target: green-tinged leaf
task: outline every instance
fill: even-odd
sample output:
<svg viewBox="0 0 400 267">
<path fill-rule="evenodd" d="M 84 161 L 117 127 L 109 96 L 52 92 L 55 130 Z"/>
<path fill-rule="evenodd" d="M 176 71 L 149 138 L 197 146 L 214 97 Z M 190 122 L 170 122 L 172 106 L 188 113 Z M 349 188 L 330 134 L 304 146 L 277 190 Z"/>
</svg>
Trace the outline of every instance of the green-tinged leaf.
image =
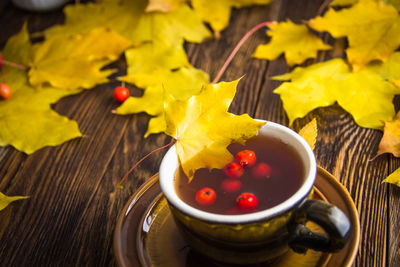
<svg viewBox="0 0 400 267">
<path fill-rule="evenodd" d="M 309 58 L 316 58 L 318 50 L 326 50 L 331 49 L 331 46 L 324 44 L 320 38 L 311 33 L 305 25 L 297 25 L 289 20 L 288 21 L 269 25 L 270 30 L 266 34 L 271 37 L 270 43 L 263 45 L 259 45 L 253 55 L 256 58 L 271 60 L 275 59 L 284 53 L 286 61 L 289 66 L 302 63 Z"/>
<path fill-rule="evenodd" d="M 28 83 L 26 71 L 6 66 L 2 66 L 7 74 L 6 79 L 7 84 L 11 87 L 13 94 L 11 98 L 5 101 L 0 101 L 0 146 L 10 145 L 29 154 L 43 147 L 57 145 L 74 138 L 82 136 L 76 122 L 59 115 L 50 108 L 50 105 L 56 102 L 61 98 L 67 95 L 78 93 L 78 90 L 72 91 L 60 90 L 45 86 L 39 90 L 32 87 Z M 25 26 L 19 34 L 9 39 L 2 53 L 6 60 L 23 64 L 29 64 L 29 56 L 31 47 Z"/>
<path fill-rule="evenodd" d="M 326 62 L 315 64 L 305 68 L 298 67 L 292 73 L 275 77 L 275 79 L 280 79 L 291 80 L 280 85 L 274 92 L 280 94 L 291 125 L 296 118 L 304 117 L 307 113 L 316 108 L 332 105 L 335 101 L 353 116 L 356 123 L 361 126 L 368 128 L 381 129 L 383 125 L 383 121 L 389 121 L 394 116 L 395 112 L 392 101 L 395 95 L 400 93 L 400 89 L 397 88 L 376 73 L 368 69 L 354 73 L 351 72 L 347 64 L 341 59 L 334 59 Z"/>
<path fill-rule="evenodd" d="M 221 31 L 226 28 L 229 22 L 231 12 L 231 8 L 239 8 L 252 5 L 262 5 L 267 4 L 271 2 L 271 0 L 219 0 L 215 1 L 201 0 L 191 0 L 194 10 L 201 16 L 202 20 L 210 24 L 213 29 L 217 34 Z"/>
<path fill-rule="evenodd" d="M 377 63 L 371 64 L 367 67 L 368 69 L 377 73 L 382 77 L 385 79 L 389 80 L 391 82 L 396 86 L 400 88 L 400 52 L 396 52 L 391 55 L 391 56 L 386 62 L 382 63 Z"/>
<path fill-rule="evenodd" d="M 45 42 L 34 45 L 34 56 L 29 73 L 30 83 L 35 86 L 40 87 L 46 84 L 62 89 L 73 90 L 81 87 L 86 89 L 94 87 L 97 84 L 104 83 L 108 81 L 107 77 L 114 72 L 111 70 L 101 70 L 102 67 L 117 59 L 124 50 L 131 46 L 131 42 L 116 33 L 104 28 L 96 28 L 84 35 L 58 35 L 50 37 Z"/>
<path fill-rule="evenodd" d="M 382 181 L 384 182 L 393 184 L 399 187 L 400 187 L 400 168 L 399 168 L 392 173 L 386 178 Z"/>
<path fill-rule="evenodd" d="M 331 9 L 322 17 L 318 17 L 310 21 L 309 24 L 312 28 L 318 31 L 327 31 L 334 37 L 347 37 L 349 42 L 349 47 L 346 51 L 349 62 L 353 65 L 354 70 L 358 71 L 373 60 L 387 60 L 390 56 L 400 45 L 400 17 L 397 10 L 393 6 L 370 0 L 364 0 L 349 8 L 336 11 Z"/>
<path fill-rule="evenodd" d="M 13 202 L 18 200 L 23 199 L 30 198 L 26 196 L 7 196 L 0 192 L 0 211 L 7 207 L 9 204 Z"/>
<path fill-rule="evenodd" d="M 246 114 L 240 116 L 229 113 L 228 109 L 236 91 L 238 80 L 233 82 L 223 82 L 216 84 L 209 84 L 202 90 L 200 94 L 193 96 L 185 101 L 179 100 L 170 95 L 165 99 L 165 115 L 167 128 L 165 133 L 176 139 L 176 149 L 179 160 L 183 170 L 190 180 L 195 171 L 200 168 L 221 168 L 229 162 L 232 158 L 231 153 L 227 150 L 227 146 L 234 142 L 244 143 L 248 139 L 255 135 L 257 132 L 265 123 L 254 120 Z"/>
<path fill-rule="evenodd" d="M 318 133 L 317 122 L 315 118 L 306 125 L 299 131 L 299 135 L 301 135 L 307 142 L 314 151 L 317 135 Z"/>
</svg>

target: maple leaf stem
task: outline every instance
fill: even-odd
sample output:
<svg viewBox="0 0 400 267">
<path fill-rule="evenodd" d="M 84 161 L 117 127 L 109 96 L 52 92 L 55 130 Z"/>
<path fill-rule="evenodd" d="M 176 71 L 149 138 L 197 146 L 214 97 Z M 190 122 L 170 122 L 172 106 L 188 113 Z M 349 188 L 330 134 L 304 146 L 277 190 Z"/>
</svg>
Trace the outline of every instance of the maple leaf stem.
<svg viewBox="0 0 400 267">
<path fill-rule="evenodd" d="M 5 65 L 13 67 L 24 70 L 26 70 L 30 67 L 20 64 L 19 64 L 5 60 L 3 59 L 1 63 L 3 63 Z"/>
<path fill-rule="evenodd" d="M 117 187 L 122 188 L 122 185 L 131 172 L 143 161 L 151 155 L 156 152 L 171 146 L 174 144 L 175 144 L 176 140 L 174 138 L 171 142 L 166 145 L 163 146 L 153 150 L 139 160 L 124 176 Z"/>
<path fill-rule="evenodd" d="M 241 39 L 235 47 L 229 56 L 226 60 L 224 64 L 220 70 L 217 75 L 212 82 L 214 84 L 218 82 L 233 59 L 245 41 L 255 32 L 261 28 L 265 26 L 267 26 L 273 24 L 273 22 L 263 22 L 255 26 L 246 33 Z"/>
</svg>

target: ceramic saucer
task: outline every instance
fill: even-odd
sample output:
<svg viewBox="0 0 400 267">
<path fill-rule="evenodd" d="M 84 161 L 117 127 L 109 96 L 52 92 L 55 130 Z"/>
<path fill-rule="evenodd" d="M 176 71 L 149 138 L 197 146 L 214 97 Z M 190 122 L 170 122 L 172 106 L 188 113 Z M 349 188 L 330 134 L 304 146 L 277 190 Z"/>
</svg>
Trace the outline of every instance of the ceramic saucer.
<svg viewBox="0 0 400 267">
<path fill-rule="evenodd" d="M 118 219 L 114 235 L 114 252 L 119 266 L 124 267 L 171 266 L 177 267 L 224 266 L 207 260 L 193 252 L 180 235 L 175 225 L 166 201 L 161 192 L 158 180 L 158 175 L 154 175 L 129 199 Z M 349 266 L 353 263 L 358 250 L 360 231 L 358 215 L 352 199 L 345 187 L 340 184 L 330 173 L 319 167 L 317 176 L 314 186 L 314 197 L 331 203 L 339 208 L 347 215 L 351 222 L 352 228 L 350 239 L 347 245 L 340 252 L 329 254 L 310 250 L 305 254 L 297 254 L 291 251 L 267 265 L 260 264 L 255 266 L 266 266 L 281 267 L 299 266 L 316 267 L 324 266 L 328 267 Z M 314 231 L 323 232 L 318 226 L 312 223 L 306 225 Z"/>
</svg>

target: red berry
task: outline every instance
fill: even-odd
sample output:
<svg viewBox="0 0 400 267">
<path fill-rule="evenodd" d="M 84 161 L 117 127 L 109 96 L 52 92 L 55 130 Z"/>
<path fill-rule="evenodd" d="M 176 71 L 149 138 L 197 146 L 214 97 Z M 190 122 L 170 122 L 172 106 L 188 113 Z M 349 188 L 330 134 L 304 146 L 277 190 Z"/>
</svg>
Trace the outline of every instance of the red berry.
<svg viewBox="0 0 400 267">
<path fill-rule="evenodd" d="M 231 179 L 227 178 L 222 181 L 221 186 L 222 190 L 226 191 L 224 192 L 232 193 L 236 192 L 240 190 L 242 186 L 242 182 L 239 180 L 235 179 Z"/>
<path fill-rule="evenodd" d="M 125 87 L 119 86 L 114 89 L 114 99 L 120 102 L 124 102 L 129 96 L 129 90 Z"/>
<path fill-rule="evenodd" d="M 231 178 L 237 178 L 241 177 L 244 173 L 244 171 L 243 167 L 239 164 L 235 162 L 231 162 L 226 165 L 223 170 L 226 175 Z"/>
<path fill-rule="evenodd" d="M 252 173 L 255 178 L 261 178 L 259 179 L 268 178 L 271 176 L 271 169 L 270 165 L 267 164 L 263 162 L 258 164 L 252 169 Z"/>
<path fill-rule="evenodd" d="M 242 193 L 237 197 L 236 202 L 239 209 L 246 211 L 252 210 L 256 208 L 258 204 L 258 200 L 256 196 L 254 194 L 250 193 Z"/>
<path fill-rule="evenodd" d="M 0 55 L 0 68 L 2 68 L 4 63 L 3 64 L 4 59 L 1 53 Z"/>
<path fill-rule="evenodd" d="M 214 190 L 206 187 L 201 189 L 196 193 L 196 197 L 195 198 L 197 203 L 204 206 L 208 206 L 213 204 L 215 202 L 216 198 L 216 194 Z"/>
<path fill-rule="evenodd" d="M 241 165 L 244 167 L 250 167 L 256 164 L 256 155 L 254 151 L 250 150 L 242 150 L 236 154 L 236 161 Z"/>
<path fill-rule="evenodd" d="M 11 97 L 12 93 L 11 89 L 8 85 L 4 83 L 0 83 L 0 98 L 4 99 L 5 100 L 9 99 Z"/>
</svg>

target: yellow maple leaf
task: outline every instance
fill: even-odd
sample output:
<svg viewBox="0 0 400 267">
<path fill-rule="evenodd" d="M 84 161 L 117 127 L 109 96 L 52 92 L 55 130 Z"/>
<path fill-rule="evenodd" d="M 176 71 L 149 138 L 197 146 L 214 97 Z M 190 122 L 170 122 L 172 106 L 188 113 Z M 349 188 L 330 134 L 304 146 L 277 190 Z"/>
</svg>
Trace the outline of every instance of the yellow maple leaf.
<svg viewBox="0 0 400 267">
<path fill-rule="evenodd" d="M 285 59 L 289 66 L 302 63 L 309 58 L 316 58 L 318 50 L 327 50 L 331 49 L 331 46 L 324 44 L 320 38 L 311 33 L 305 25 L 297 25 L 289 20 L 288 21 L 269 25 L 270 30 L 267 31 L 267 35 L 271 37 L 271 39 L 269 43 L 265 45 L 259 45 L 254 52 L 253 57 L 263 59 L 272 60 L 278 58 L 283 52 L 285 55 Z"/>
<path fill-rule="evenodd" d="M 46 39 L 56 35 L 85 34 L 95 28 L 100 27 L 108 28 L 120 34 L 132 42 L 136 41 L 135 33 L 132 29 L 132 25 L 137 25 L 142 15 L 147 4 L 147 0 L 123 1 L 101 1 L 101 3 L 72 4 L 65 7 L 63 11 L 65 16 L 65 22 L 59 25 L 55 25 L 45 30 L 44 33 Z"/>
<path fill-rule="evenodd" d="M 200 17 L 187 4 L 183 4 L 174 10 L 166 13 L 156 12 L 146 13 L 145 9 L 148 3 L 147 0 L 124 0 L 120 1 L 112 1 L 94 4 L 93 3 L 74 5 L 68 5 L 64 10 L 66 18 L 64 25 L 58 25 L 48 29 L 44 33 L 47 38 L 53 35 L 76 34 L 83 34 L 97 27 L 106 27 L 120 34 L 135 44 L 139 45 L 145 42 L 161 41 L 165 44 L 172 45 L 181 43 L 181 39 L 191 42 L 197 43 L 210 36 L 210 32 L 202 23 Z"/>
<path fill-rule="evenodd" d="M 399 187 L 400 187 L 400 168 L 399 168 L 392 173 L 386 178 L 382 181 L 384 182 L 389 183 L 391 183 Z"/>
<path fill-rule="evenodd" d="M 307 142 L 314 151 L 317 135 L 318 133 L 317 122 L 315 118 L 307 124 L 298 132 Z"/>
<path fill-rule="evenodd" d="M 253 5 L 261 5 L 270 3 L 273 0 L 219 0 L 215 1 L 201 0 L 192 0 L 192 5 L 194 9 L 200 16 L 202 20 L 210 24 L 217 36 L 219 35 L 219 32 L 226 28 L 229 22 L 232 7 L 237 8 Z"/>
<path fill-rule="evenodd" d="M 152 12 L 156 11 L 165 12 L 169 12 L 176 9 L 177 8 L 186 2 L 186 0 L 149 0 L 149 2 L 145 10 L 147 12 Z"/>
<path fill-rule="evenodd" d="M 398 113 L 397 113 L 394 119 L 390 121 L 385 122 L 384 129 L 384 133 L 382 138 L 380 142 L 377 154 L 378 155 L 385 153 L 391 153 L 396 157 L 400 157 L 400 112 Z"/>
<path fill-rule="evenodd" d="M 91 88 L 98 84 L 108 82 L 107 78 L 114 70 L 101 70 L 102 67 L 117 59 L 123 51 L 131 45 L 131 42 L 116 33 L 105 28 L 96 28 L 84 35 L 58 35 L 50 37 L 45 42 L 34 45 L 34 53 L 29 74 L 30 83 L 35 86 L 40 87 L 48 83 L 53 86 L 61 89 L 74 90 L 78 88 Z"/>
<path fill-rule="evenodd" d="M 26 196 L 7 196 L 0 192 L 0 211 L 7 207 L 10 203 L 18 200 L 23 199 L 30 198 Z"/>
<path fill-rule="evenodd" d="M 400 88 L 400 52 L 394 52 L 386 62 L 382 63 L 381 62 L 377 63 L 375 62 L 368 65 L 368 69 L 377 73 L 385 79 L 389 80 L 392 83 L 399 88 Z"/>
<path fill-rule="evenodd" d="M 334 37 L 347 37 L 349 42 L 349 47 L 346 51 L 349 61 L 353 66 L 354 70 L 357 71 L 361 69 L 372 60 L 380 60 L 384 61 L 400 46 L 400 17 L 397 11 L 393 6 L 370 0 L 364 0 L 347 9 L 336 11 L 331 9 L 322 17 L 318 17 L 310 21 L 309 24 L 312 28 L 318 31 L 327 31 Z"/>
<path fill-rule="evenodd" d="M 349 6 L 354 4 L 358 2 L 365 1 L 363 0 L 359 0 L 361 1 L 355 0 L 335 0 L 330 3 L 331 6 Z M 398 0 L 375 0 L 373 1 L 384 3 L 393 5 L 397 10 L 400 10 L 400 1 Z"/>
<path fill-rule="evenodd" d="M 26 71 L 6 66 L 2 66 L 7 74 L 6 81 L 13 91 L 12 97 L 6 101 L 0 101 L 0 146 L 12 145 L 16 148 L 29 154 L 45 146 L 52 146 L 60 144 L 68 140 L 81 136 L 77 123 L 65 117 L 58 114 L 50 108 L 51 104 L 55 103 L 61 98 L 67 95 L 79 93 L 79 90 L 60 90 L 47 86 L 40 89 L 35 89 L 28 83 Z M 5 60 L 27 65 L 30 61 L 31 47 L 26 25 L 25 25 L 20 33 L 10 38 L 7 43 L 2 53 Z"/>
<path fill-rule="evenodd" d="M 176 100 L 186 100 L 190 97 L 197 94 L 201 91 L 201 88 L 209 83 L 209 75 L 201 70 L 190 67 L 192 68 L 182 68 L 176 71 L 170 71 L 158 74 L 156 79 L 153 78 L 153 85 L 146 88 L 142 97 L 129 97 L 121 106 L 117 108 L 116 113 L 121 115 L 145 112 L 150 115 L 155 116 L 150 119 L 149 126 L 145 136 L 155 133 L 164 132 L 166 128 L 164 113 L 164 94 L 171 94 Z"/>
<path fill-rule="evenodd" d="M 285 109 L 289 118 L 291 125 L 296 118 L 300 118 L 304 116 L 314 108 L 332 105 L 337 101 L 340 106 L 351 114 L 358 125 L 368 128 L 381 129 L 383 125 L 383 121 L 391 120 L 395 113 L 392 101 L 395 95 L 400 93 L 400 89 L 397 88 L 376 73 L 367 68 L 356 73 L 352 73 L 348 65 L 341 59 L 334 59 L 321 63 L 315 64 L 305 68 L 298 67 L 291 73 L 275 77 L 275 79 L 287 81 L 289 80 L 292 82 L 285 82 L 278 87 L 274 92 L 280 94 Z"/>
<path fill-rule="evenodd" d="M 120 79 L 133 84 L 140 88 L 144 88 L 160 82 L 160 72 L 162 77 L 163 73 L 169 73 L 171 70 L 190 66 L 188 61 L 182 44 L 174 47 L 168 46 L 158 42 L 156 43 L 150 43 L 144 44 L 136 48 L 129 49 L 125 52 L 125 56 L 127 64 L 127 75 L 119 78 Z"/>
<path fill-rule="evenodd" d="M 216 84 L 209 84 L 202 90 L 200 94 L 193 96 L 185 101 L 178 100 L 171 96 L 166 96 L 165 107 L 165 117 L 167 127 L 165 133 L 176 139 L 176 149 L 179 161 L 185 174 L 191 179 L 195 171 L 200 168 L 221 168 L 232 159 L 231 153 L 227 150 L 227 146 L 234 142 L 242 143 L 246 140 L 255 135 L 257 132 L 265 123 L 254 120 L 246 114 L 240 116 L 229 113 L 228 110 L 236 91 L 238 80 L 233 82 L 223 82 Z"/>
</svg>

